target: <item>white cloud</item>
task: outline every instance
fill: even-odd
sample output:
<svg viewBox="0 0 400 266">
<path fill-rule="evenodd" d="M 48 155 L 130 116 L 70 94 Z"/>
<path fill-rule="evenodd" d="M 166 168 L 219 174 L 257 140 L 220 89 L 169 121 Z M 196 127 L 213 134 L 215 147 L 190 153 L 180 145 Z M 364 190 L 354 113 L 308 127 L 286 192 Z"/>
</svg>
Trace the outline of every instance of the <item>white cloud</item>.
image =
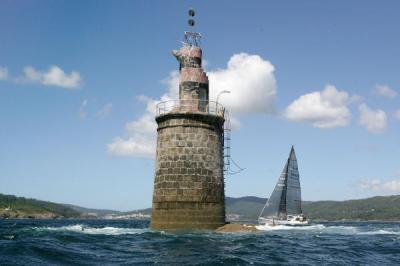
<svg viewBox="0 0 400 266">
<path fill-rule="evenodd" d="M 394 114 L 396 119 L 400 121 L 400 110 L 399 108 L 396 112 L 395 110 L 395 114 Z"/>
<path fill-rule="evenodd" d="M 350 102 L 353 103 L 361 103 L 364 99 L 362 96 L 358 95 L 354 94 L 356 95 L 352 95 L 350 98 Z"/>
<path fill-rule="evenodd" d="M 269 62 L 257 55 L 251 55 L 244 53 L 239 53 L 232 56 L 227 64 L 227 68 L 209 72 L 208 74 L 210 82 L 210 100 L 215 101 L 217 96 L 221 91 L 226 90 L 231 92 L 220 97 L 218 100 L 234 114 L 249 113 L 259 113 L 261 112 L 272 113 L 274 110 L 273 102 L 276 94 L 276 81 L 274 75 L 274 66 Z"/>
<path fill-rule="evenodd" d="M 5 67 L 1 67 L 0 65 L 0 80 L 7 80 L 9 76 L 8 69 Z"/>
<path fill-rule="evenodd" d="M 235 115 L 264 112 L 269 113 L 273 112 L 273 102 L 276 91 L 276 84 L 273 65 L 259 56 L 240 53 L 232 56 L 228 62 L 226 69 L 219 69 L 215 71 L 207 72 L 210 82 L 210 100 L 215 101 L 218 93 L 224 90 L 228 90 L 232 93 L 224 95 L 219 98 L 219 102 Z M 145 113 L 135 120 L 127 123 L 125 129 L 124 137 L 116 137 L 112 142 L 107 145 L 108 150 L 111 154 L 123 156 L 133 156 L 145 158 L 154 158 L 156 149 L 156 131 L 155 114 L 156 104 L 163 101 L 173 100 L 178 99 L 179 87 L 179 73 L 176 71 L 172 71 L 168 78 L 162 81 L 168 88 L 166 92 L 157 100 L 142 95 L 137 98 L 146 104 L 146 109 Z M 236 117 L 231 117 L 231 125 L 235 128 L 239 127 L 239 121 Z"/>
<path fill-rule="evenodd" d="M 345 126 L 350 122 L 351 114 L 348 108 L 348 104 L 359 97 L 353 98 L 349 97 L 348 93 L 343 91 L 338 91 L 333 85 L 327 85 L 323 91 L 318 91 L 302 95 L 288 106 L 285 112 L 285 117 L 291 121 L 300 122 L 310 122 L 313 126 L 321 128 L 332 128 L 341 126 Z"/>
<path fill-rule="evenodd" d="M 169 101 L 175 99 L 177 99 L 179 90 L 179 74 L 176 70 L 170 73 L 168 78 L 162 81 L 162 83 L 167 85 L 168 89 L 166 93 L 161 96 L 160 99 L 156 100 L 143 95 L 139 96 L 138 100 L 146 104 L 145 112 L 140 117 L 133 121 L 126 123 L 124 137 L 117 136 L 112 142 L 107 145 L 107 149 L 110 154 L 121 156 L 131 156 L 149 159 L 154 159 L 156 150 L 156 131 L 157 125 L 155 121 L 156 104 L 163 101 Z"/>
<path fill-rule="evenodd" d="M 400 191 L 400 180 L 380 181 L 382 180 L 377 179 L 373 179 L 373 180 L 362 181 L 360 184 L 360 188 L 367 191 L 379 192 L 384 193 L 399 193 Z"/>
<path fill-rule="evenodd" d="M 148 113 L 142 116 L 137 120 L 133 121 L 127 123 L 125 127 L 128 133 L 133 134 L 139 133 L 142 134 L 150 134 L 155 132 L 156 128 L 157 127 L 155 122 L 153 122 L 154 118 L 154 116 L 153 115 Z"/>
<path fill-rule="evenodd" d="M 369 131 L 373 133 L 383 133 L 386 129 L 387 120 L 387 116 L 385 112 L 384 111 L 380 109 L 374 110 L 370 109 L 366 104 L 362 104 L 360 105 L 359 106 L 359 113 L 360 111 L 359 123 Z"/>
<path fill-rule="evenodd" d="M 81 103 L 78 113 L 79 118 L 83 120 L 84 119 L 85 119 L 87 115 L 86 108 L 88 104 L 88 100 L 84 99 Z"/>
<path fill-rule="evenodd" d="M 154 159 L 155 151 L 155 142 L 146 137 L 141 140 L 142 134 L 137 136 L 133 136 L 126 139 L 119 137 L 115 138 L 112 143 L 108 144 L 108 150 L 111 154 L 121 156 L 132 156 L 142 158 L 150 159 Z"/>
<path fill-rule="evenodd" d="M 125 137 L 116 137 L 112 142 L 107 145 L 108 150 L 111 154 L 119 156 L 133 156 L 137 157 L 142 158 L 154 159 L 155 155 L 156 147 L 156 130 L 157 126 L 154 120 L 155 116 L 154 110 L 153 112 L 146 111 L 143 115 L 136 120 L 126 123 L 125 128 Z M 153 106 L 157 103 L 153 100 L 148 98 L 146 109 L 150 109 L 150 106 Z"/>
<path fill-rule="evenodd" d="M 23 73 L 24 73 L 25 81 L 40 82 L 41 82 L 42 77 L 42 73 L 36 70 L 32 66 L 28 66 L 24 68 Z"/>
<path fill-rule="evenodd" d="M 81 83 L 81 77 L 79 72 L 73 71 L 69 74 L 66 74 L 62 69 L 57 66 L 51 66 L 47 72 L 43 72 L 36 70 L 33 66 L 28 66 L 23 69 L 24 77 L 17 80 L 24 82 L 33 82 L 40 83 L 47 86 L 57 86 L 70 89 L 77 88 Z"/>
<path fill-rule="evenodd" d="M 374 92 L 378 95 L 388 98 L 392 99 L 396 97 L 397 96 L 397 92 L 388 86 L 386 85 L 376 85 Z"/>
<path fill-rule="evenodd" d="M 107 116 L 111 115 L 113 107 L 112 103 L 108 103 L 106 104 L 97 112 L 97 116 L 102 118 L 109 117 Z"/>
</svg>

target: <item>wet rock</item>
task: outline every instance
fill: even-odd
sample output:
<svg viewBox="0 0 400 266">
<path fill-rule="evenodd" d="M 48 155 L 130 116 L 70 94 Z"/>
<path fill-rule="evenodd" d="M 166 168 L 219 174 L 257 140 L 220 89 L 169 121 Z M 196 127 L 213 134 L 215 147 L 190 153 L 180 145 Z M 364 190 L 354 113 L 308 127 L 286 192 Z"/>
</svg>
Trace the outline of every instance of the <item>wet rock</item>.
<svg viewBox="0 0 400 266">
<path fill-rule="evenodd" d="M 220 227 L 215 230 L 217 232 L 253 232 L 258 231 L 255 226 L 256 225 L 249 225 L 243 224 L 234 223 L 230 224 L 225 224 L 224 226 Z"/>
</svg>

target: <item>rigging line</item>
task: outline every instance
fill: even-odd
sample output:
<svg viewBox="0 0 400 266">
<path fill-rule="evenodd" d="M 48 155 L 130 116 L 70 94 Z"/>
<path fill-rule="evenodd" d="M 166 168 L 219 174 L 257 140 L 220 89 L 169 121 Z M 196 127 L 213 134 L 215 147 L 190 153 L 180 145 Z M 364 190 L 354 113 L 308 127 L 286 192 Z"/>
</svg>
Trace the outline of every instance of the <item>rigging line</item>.
<svg viewBox="0 0 400 266">
<path fill-rule="evenodd" d="M 246 169 L 247 168 L 243 168 L 238 165 L 233 159 L 232 156 L 230 159 L 233 163 L 239 170 L 240 172 Z"/>
<path fill-rule="evenodd" d="M 230 171 L 231 172 L 226 173 L 231 176 L 234 175 L 238 174 L 242 171 L 238 171 L 234 172 Z"/>
<path fill-rule="evenodd" d="M 227 173 L 229 175 L 234 175 L 239 173 L 243 171 L 244 170 L 246 169 L 244 168 L 240 168 L 239 170 L 235 171 L 234 171 L 229 167 L 231 166 L 228 166 Z"/>
<path fill-rule="evenodd" d="M 263 209 L 262 209 L 260 214 L 259 217 L 262 217 L 262 215 L 267 205 L 270 198 L 268 198 L 266 203 L 264 205 Z"/>
</svg>

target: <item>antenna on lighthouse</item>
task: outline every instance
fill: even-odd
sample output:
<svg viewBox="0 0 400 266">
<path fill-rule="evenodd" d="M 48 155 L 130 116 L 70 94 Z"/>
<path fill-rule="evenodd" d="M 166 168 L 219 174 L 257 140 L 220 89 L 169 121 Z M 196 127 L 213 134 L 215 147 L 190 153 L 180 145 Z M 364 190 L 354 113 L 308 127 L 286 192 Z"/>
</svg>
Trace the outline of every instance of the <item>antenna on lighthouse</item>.
<svg viewBox="0 0 400 266">
<path fill-rule="evenodd" d="M 201 34 L 197 32 L 189 31 L 185 31 L 184 40 L 184 44 L 190 46 L 194 46 L 199 47 L 200 45 Z M 193 8 L 190 8 L 188 12 L 189 17 L 188 24 L 191 28 L 194 27 L 195 23 L 194 16 L 195 16 L 195 12 Z"/>
</svg>

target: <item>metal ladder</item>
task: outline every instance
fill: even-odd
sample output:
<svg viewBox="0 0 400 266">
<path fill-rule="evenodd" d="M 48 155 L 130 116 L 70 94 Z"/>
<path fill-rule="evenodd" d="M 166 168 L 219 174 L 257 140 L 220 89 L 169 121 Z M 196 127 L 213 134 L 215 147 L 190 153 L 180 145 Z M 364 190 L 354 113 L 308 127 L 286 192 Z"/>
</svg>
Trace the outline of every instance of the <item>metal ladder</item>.
<svg viewBox="0 0 400 266">
<path fill-rule="evenodd" d="M 225 115 L 224 113 L 225 119 L 223 134 L 223 152 L 224 162 L 224 166 L 223 171 L 224 169 L 224 175 L 229 174 L 230 170 L 230 159 L 231 137 L 231 128 L 230 121 L 229 112 L 225 110 Z"/>
<path fill-rule="evenodd" d="M 241 167 L 232 159 L 231 154 L 231 126 L 230 121 L 229 112 L 225 110 L 224 116 L 225 120 L 223 134 L 223 148 L 224 166 L 223 170 L 224 174 L 224 176 L 229 175 L 234 175 L 239 173 L 246 169 Z M 236 170 L 231 169 L 231 162 L 232 164 Z"/>
</svg>

